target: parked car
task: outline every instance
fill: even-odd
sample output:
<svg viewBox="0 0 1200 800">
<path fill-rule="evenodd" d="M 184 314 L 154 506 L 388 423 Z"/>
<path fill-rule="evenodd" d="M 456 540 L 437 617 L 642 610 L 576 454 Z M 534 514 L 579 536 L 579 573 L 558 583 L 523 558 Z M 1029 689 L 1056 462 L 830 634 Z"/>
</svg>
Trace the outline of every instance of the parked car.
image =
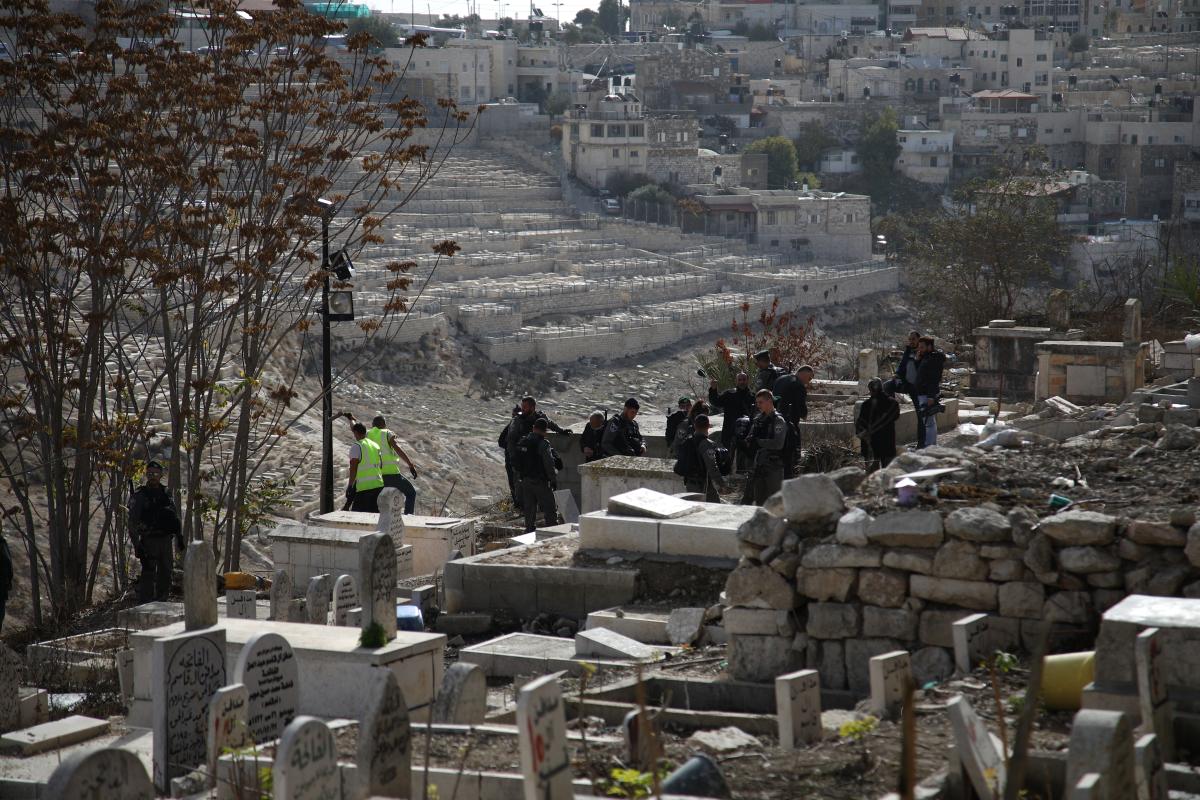
<svg viewBox="0 0 1200 800">
<path fill-rule="evenodd" d="M 605 214 L 617 216 L 621 214 L 621 203 L 619 199 L 613 198 L 607 198 L 602 201 L 602 207 Z"/>
</svg>

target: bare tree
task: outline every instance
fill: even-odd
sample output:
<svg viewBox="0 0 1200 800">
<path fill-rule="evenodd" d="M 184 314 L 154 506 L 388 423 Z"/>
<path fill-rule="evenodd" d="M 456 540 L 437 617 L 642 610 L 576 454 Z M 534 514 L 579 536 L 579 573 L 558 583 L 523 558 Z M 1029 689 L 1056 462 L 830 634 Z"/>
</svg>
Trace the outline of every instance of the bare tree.
<svg viewBox="0 0 1200 800">
<path fill-rule="evenodd" d="M 42 620 L 41 597 L 48 598 L 55 617 L 70 614 L 90 601 L 105 554 L 118 589 L 125 576 L 124 495 L 151 453 L 163 454 L 189 539 L 209 539 L 226 568 L 237 568 L 240 541 L 258 506 L 255 481 L 292 423 L 320 397 L 296 409 L 300 357 L 328 273 L 321 250 L 323 222 L 333 240 L 352 251 L 381 242 L 386 220 L 434 175 L 447 150 L 468 134 L 473 118 L 447 99 L 431 110 L 401 93 L 404 67 L 373 54 L 369 34 L 353 35 L 342 52 L 325 45 L 341 24 L 310 13 L 296 0 L 278 0 L 273 11 L 249 17 L 228 0 L 167 12 L 155 4 L 96 4 L 94 20 L 53 13 L 44 0 L 0 0 L 0 24 L 11 59 L 0 62 L 0 220 L 7 235 L 0 256 L 0 353 L 0 464 L 8 493 L 15 500 L 33 586 L 35 622 Z M 411 258 L 390 262 L 382 315 L 363 324 L 370 336 L 386 332 L 390 314 L 404 310 Z M 201 20 L 206 47 L 188 53 L 181 45 L 180 20 Z M 454 243 L 442 243 L 430 259 L 454 254 Z"/>
</svg>

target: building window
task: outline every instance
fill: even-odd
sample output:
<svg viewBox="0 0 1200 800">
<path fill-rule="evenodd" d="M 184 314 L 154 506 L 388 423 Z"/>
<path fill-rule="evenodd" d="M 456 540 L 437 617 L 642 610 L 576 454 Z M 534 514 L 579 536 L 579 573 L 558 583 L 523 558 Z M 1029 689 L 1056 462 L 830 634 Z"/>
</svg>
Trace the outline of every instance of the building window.
<svg viewBox="0 0 1200 800">
<path fill-rule="evenodd" d="M 631 158 L 635 159 L 639 157 L 639 151 L 635 150 L 631 150 L 630 153 L 630 158 Z"/>
<path fill-rule="evenodd" d="M 1065 134 L 1070 134 L 1072 131 L 1072 129 L 1068 127 L 1064 127 L 1063 132 Z"/>
<path fill-rule="evenodd" d="M 1053 128 L 1048 128 L 1044 129 L 1044 134 L 1053 134 L 1054 130 Z"/>
<path fill-rule="evenodd" d="M 849 224 L 854 222 L 854 213 L 846 213 L 844 219 L 845 223 Z"/>
<path fill-rule="evenodd" d="M 1019 67 L 1023 66 L 1023 59 L 1019 57 L 1016 60 L 1016 66 Z"/>
<path fill-rule="evenodd" d="M 620 156 L 620 152 L 619 148 L 613 148 L 612 151 L 612 157 L 617 160 Z"/>
<path fill-rule="evenodd" d="M 611 138 L 619 138 L 624 136 L 625 132 L 623 125 L 615 124 L 611 124 L 607 126 L 607 136 Z"/>
<path fill-rule="evenodd" d="M 644 126 L 640 124 L 632 124 L 628 126 L 629 137 L 640 137 L 644 136 Z"/>
<path fill-rule="evenodd" d="M 460 94 L 463 99 L 471 99 L 471 87 L 464 86 L 460 88 Z"/>
<path fill-rule="evenodd" d="M 1166 165 L 1166 158 L 1156 158 L 1154 161 L 1154 166 L 1157 168 L 1164 168 Z"/>
<path fill-rule="evenodd" d="M 1036 61 L 1041 62 L 1045 62 L 1048 60 L 1046 54 L 1042 53 L 1043 54 L 1037 54 Z"/>
<path fill-rule="evenodd" d="M 773 226 L 777 225 L 777 212 L 774 210 L 769 210 L 766 214 L 766 224 L 769 226 Z"/>
<path fill-rule="evenodd" d="M 591 124 L 591 136 L 594 138 L 604 138 L 604 125 L 600 124 Z"/>
<path fill-rule="evenodd" d="M 816 224 L 820 222 L 820 218 L 819 214 L 810 214 L 809 219 L 810 224 Z"/>
<path fill-rule="evenodd" d="M 938 158 L 936 155 L 930 157 L 929 167 L 938 167 Z"/>
</svg>

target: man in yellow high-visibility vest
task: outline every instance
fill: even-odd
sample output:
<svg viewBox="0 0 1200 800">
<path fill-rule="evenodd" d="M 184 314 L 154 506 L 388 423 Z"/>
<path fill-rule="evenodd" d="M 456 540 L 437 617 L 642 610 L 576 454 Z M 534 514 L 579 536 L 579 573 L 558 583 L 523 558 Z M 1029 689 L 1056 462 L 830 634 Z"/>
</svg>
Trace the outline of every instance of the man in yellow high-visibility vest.
<svg viewBox="0 0 1200 800">
<path fill-rule="evenodd" d="M 384 487 L 382 467 L 382 459 L 379 447 L 367 435 L 367 429 L 363 424 L 355 422 L 351 428 L 356 441 L 350 448 L 348 483 L 345 496 L 352 502 L 351 511 L 378 513 L 378 495 Z"/>
<path fill-rule="evenodd" d="M 378 414 L 372 421 L 372 426 L 367 432 L 367 437 L 379 447 L 382 459 L 382 469 L 384 486 L 397 488 L 405 495 L 404 514 L 412 514 L 415 508 L 416 490 L 412 483 L 400 473 L 400 459 L 406 463 L 414 480 L 418 477 L 417 470 L 411 459 L 399 445 L 393 432 L 386 428 L 386 419 Z"/>
</svg>

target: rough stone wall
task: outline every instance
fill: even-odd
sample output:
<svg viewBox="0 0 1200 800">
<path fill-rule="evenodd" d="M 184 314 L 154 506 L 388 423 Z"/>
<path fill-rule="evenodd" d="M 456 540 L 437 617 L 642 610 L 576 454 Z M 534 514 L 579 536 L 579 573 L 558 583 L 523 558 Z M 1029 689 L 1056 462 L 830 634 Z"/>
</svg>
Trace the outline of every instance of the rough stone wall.
<svg viewBox="0 0 1200 800">
<path fill-rule="evenodd" d="M 694 48 L 679 50 L 640 59 L 637 65 L 637 85 L 645 107 L 652 109 L 681 108 L 678 88 L 682 85 L 689 85 L 688 95 L 695 95 L 695 85 L 703 85 L 714 99 L 728 97 L 733 72 L 728 55 Z"/>
<path fill-rule="evenodd" d="M 724 624 L 730 640 L 729 664 L 736 678 L 765 681 L 797 667 L 818 668 L 823 687 L 869 693 L 868 659 L 895 649 L 910 650 L 916 683 L 944 679 L 954 672 L 952 623 L 980 611 L 989 615 L 988 639 L 982 652 L 1031 650 L 1049 625 L 1088 637 L 1096 630 L 1100 614 L 1130 593 L 1200 597 L 1200 530 L 1191 514 L 1178 514 L 1174 524 L 1123 519 L 1095 512 L 1071 510 L 1040 519 L 1032 509 L 1020 505 L 1003 514 L 996 506 L 962 507 L 952 510 L 891 510 L 873 517 L 860 509 L 844 510 L 842 495 L 829 475 L 810 475 L 789 482 L 738 534 L 743 557 L 727 581 Z M 913 469 L 935 460 L 941 465 L 975 469 L 957 452 L 938 447 L 902 455 L 894 464 L 899 469 Z M 842 482 L 862 480 L 860 474 L 838 477 Z"/>
</svg>

